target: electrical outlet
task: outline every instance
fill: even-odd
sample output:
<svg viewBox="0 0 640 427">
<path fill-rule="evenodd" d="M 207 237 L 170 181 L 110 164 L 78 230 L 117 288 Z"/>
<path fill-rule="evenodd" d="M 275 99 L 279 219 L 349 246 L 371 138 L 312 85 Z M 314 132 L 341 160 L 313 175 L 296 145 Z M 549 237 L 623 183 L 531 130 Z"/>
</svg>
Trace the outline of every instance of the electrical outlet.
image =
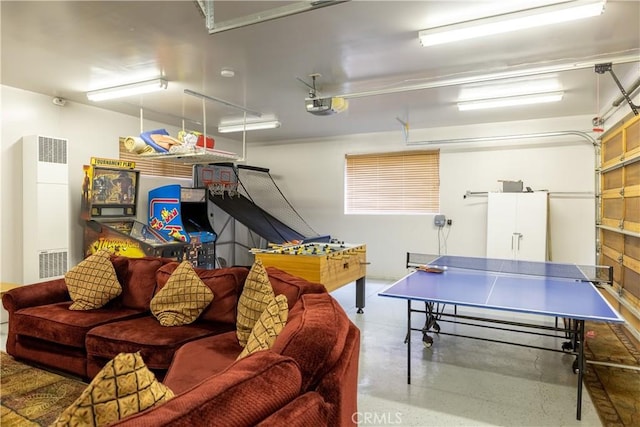
<svg viewBox="0 0 640 427">
<path fill-rule="evenodd" d="M 447 219 L 446 223 L 449 227 L 450 226 L 452 225 L 452 221 L 451 219 Z"/>
</svg>

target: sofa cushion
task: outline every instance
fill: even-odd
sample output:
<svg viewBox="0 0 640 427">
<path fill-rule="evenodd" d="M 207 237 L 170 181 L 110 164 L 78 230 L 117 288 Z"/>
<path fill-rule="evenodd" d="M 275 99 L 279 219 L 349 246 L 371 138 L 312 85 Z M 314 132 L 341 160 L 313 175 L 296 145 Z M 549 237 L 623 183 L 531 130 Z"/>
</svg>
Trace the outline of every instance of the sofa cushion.
<svg viewBox="0 0 640 427">
<path fill-rule="evenodd" d="M 91 329 L 109 322 L 133 318 L 142 315 L 140 311 L 127 308 L 108 307 L 85 311 L 79 311 L 69 310 L 71 301 L 59 303 L 23 308 L 14 313 L 12 319 L 12 327 L 16 334 L 28 336 L 63 345 L 79 348 L 84 348 L 86 335 Z"/>
<path fill-rule="evenodd" d="M 187 390 L 197 384 L 203 379 L 222 372 L 235 362 L 243 348 L 239 345 L 235 331 L 215 335 L 189 342 L 178 349 L 164 378 L 163 382 L 177 394 Z"/>
<path fill-rule="evenodd" d="M 102 307 L 108 302 L 122 293 L 122 288 L 119 282 L 114 268 L 110 258 L 110 252 L 106 250 L 100 250 L 79 263 L 65 274 L 65 281 L 71 298 L 74 302 L 69 307 L 70 310 L 89 310 Z"/>
<path fill-rule="evenodd" d="M 207 269 L 195 268 L 194 270 L 205 285 L 209 287 L 215 296 L 213 300 L 201 315 L 199 319 L 205 321 L 229 323 L 235 327 L 237 301 L 244 282 L 249 270 L 244 267 L 230 267 L 211 270 Z M 165 265 L 158 270 L 156 275 L 158 284 L 158 291 L 164 287 L 173 272 L 179 264 L 176 261 Z"/>
<path fill-rule="evenodd" d="M 163 326 L 151 315 L 138 318 L 105 324 L 92 329 L 87 335 L 85 344 L 88 357 L 110 360 L 122 352 L 131 353 L 139 351 L 148 366 L 153 369 L 167 369 L 170 364 L 176 350 L 186 343 L 193 340 L 233 330 L 233 325 L 224 323 L 204 322 L 199 321 L 191 324 L 168 328 Z"/>
<path fill-rule="evenodd" d="M 291 357 L 298 362 L 303 376 L 303 391 L 313 390 L 319 381 L 334 365 L 342 353 L 349 330 L 349 319 L 337 302 L 327 293 L 301 295 L 300 299 L 289 313 L 287 324 L 273 345 L 272 351 Z"/>
<path fill-rule="evenodd" d="M 244 347 L 253 327 L 258 320 L 270 301 L 274 299 L 275 295 L 270 282 L 266 271 L 261 261 L 257 259 L 252 266 L 246 279 L 242 293 L 238 301 L 237 311 L 236 330 L 240 345 Z"/>
<path fill-rule="evenodd" d="M 192 266 L 189 261 L 184 261 L 177 267 L 171 275 L 166 284 L 151 300 L 150 307 L 153 314 L 163 326 L 178 326 L 188 324 L 194 322 L 202 312 L 211 302 L 214 298 L 214 294 L 200 279 L 194 271 Z"/>
<path fill-rule="evenodd" d="M 299 370 L 295 361 L 269 351 L 262 351 L 234 363 L 221 373 L 205 378 L 194 387 L 179 394 L 169 401 L 160 406 L 127 418 L 113 425 L 124 427 L 159 427 L 163 426 L 180 427 L 206 426 L 211 427 L 254 426 L 267 417 L 275 410 L 285 405 L 299 395 L 301 379 Z"/>
<path fill-rule="evenodd" d="M 267 267 L 266 270 L 275 295 L 283 294 L 287 297 L 289 309 L 291 309 L 300 297 L 302 295 L 308 293 L 327 293 L 326 289 L 322 284 L 318 283 L 310 282 L 305 279 L 298 277 L 292 275 L 275 267 Z"/>
<path fill-rule="evenodd" d="M 278 295 L 269 303 L 254 326 L 249 336 L 245 347 L 238 357 L 239 360 L 258 351 L 270 349 L 278 336 L 286 324 L 288 313 L 287 298 L 283 295 Z"/>
<path fill-rule="evenodd" d="M 116 421 L 163 403 L 174 397 L 173 392 L 157 380 L 154 375 L 145 365 L 139 353 L 121 353 L 108 363 L 96 376 L 78 398 L 68 408 L 63 411 L 52 425 L 56 427 L 69 426 L 90 425 L 98 427 L 108 425 Z"/>
<path fill-rule="evenodd" d="M 136 258 L 131 258 L 120 256 L 113 256 L 111 260 L 114 266 L 119 281 L 123 289 L 122 293 L 119 299 L 122 306 L 140 310 L 149 310 L 149 306 L 156 287 L 156 271 L 164 264 L 171 261 L 166 259 L 150 257 Z"/>
</svg>

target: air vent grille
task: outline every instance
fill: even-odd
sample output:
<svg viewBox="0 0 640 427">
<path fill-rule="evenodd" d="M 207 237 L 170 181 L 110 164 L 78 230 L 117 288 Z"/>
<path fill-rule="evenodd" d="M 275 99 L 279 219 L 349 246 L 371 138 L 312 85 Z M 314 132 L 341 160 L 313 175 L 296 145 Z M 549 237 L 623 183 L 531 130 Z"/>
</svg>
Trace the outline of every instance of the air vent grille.
<svg viewBox="0 0 640 427">
<path fill-rule="evenodd" d="M 67 164 L 67 139 L 62 139 L 40 136 L 38 139 L 38 161 L 43 162 L 50 163 Z"/>
<path fill-rule="evenodd" d="M 39 253 L 39 278 L 44 279 L 62 276 L 67 272 L 68 252 L 64 251 L 54 252 L 48 251 Z"/>
</svg>

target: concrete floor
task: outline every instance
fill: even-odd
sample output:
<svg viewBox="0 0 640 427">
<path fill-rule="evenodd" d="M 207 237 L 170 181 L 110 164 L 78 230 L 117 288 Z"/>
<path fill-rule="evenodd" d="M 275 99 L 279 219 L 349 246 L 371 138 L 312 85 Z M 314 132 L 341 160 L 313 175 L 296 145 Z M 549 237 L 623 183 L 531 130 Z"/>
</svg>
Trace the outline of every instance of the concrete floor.
<svg viewBox="0 0 640 427">
<path fill-rule="evenodd" d="M 587 390 L 583 386 L 582 421 L 576 420 L 577 375 L 572 372 L 573 355 L 559 353 L 442 335 L 435 336 L 432 348 L 423 348 L 419 331 L 412 334 L 412 366 L 411 385 L 407 385 L 407 347 L 405 343 L 407 301 L 377 296 L 392 282 L 369 280 L 366 285 L 366 306 L 363 314 L 356 314 L 354 283 L 332 293 L 361 331 L 361 343 L 358 420 L 362 426 L 484 426 L 489 425 L 512 426 L 602 426 Z M 559 347 L 563 341 L 551 338 L 484 330 L 445 323 L 439 323 L 443 331 L 453 331 L 495 338 L 516 340 L 534 345 Z M 491 312 L 507 320 L 540 320 L 536 317 Z M 413 327 L 421 328 L 424 323 L 424 316 L 413 314 Z M 482 314 L 481 310 L 466 309 L 465 314 Z M 545 321 L 552 326 L 555 319 L 550 318 Z M 418 302 L 413 308 L 424 308 Z"/>
<path fill-rule="evenodd" d="M 359 375 L 358 413 L 354 416 L 361 426 L 579 426 L 583 427 L 602 426 L 587 391 L 583 388 L 582 421 L 576 421 L 576 392 L 577 377 L 571 369 L 574 358 L 570 355 L 441 335 L 435 337 L 433 346 L 427 349 L 422 346 L 420 332 L 412 334 L 412 384 L 407 384 L 407 348 L 404 342 L 406 331 L 406 302 L 376 295 L 391 283 L 368 279 L 366 287 L 366 305 L 364 314 L 357 314 L 355 306 L 355 284 L 348 285 L 332 293 L 341 304 L 352 320 L 361 329 L 361 349 Z M 561 340 L 526 336 L 526 341 L 537 345 L 561 345 Z M 7 323 L 0 324 L 0 350 L 5 350 Z M 492 338 L 505 337 L 504 333 L 497 331 L 486 331 Z M 415 315 L 414 327 L 421 327 L 425 319 Z M 443 331 L 451 330 L 455 325 L 440 323 Z M 458 327 L 457 333 L 471 332 L 469 327 Z"/>
</svg>

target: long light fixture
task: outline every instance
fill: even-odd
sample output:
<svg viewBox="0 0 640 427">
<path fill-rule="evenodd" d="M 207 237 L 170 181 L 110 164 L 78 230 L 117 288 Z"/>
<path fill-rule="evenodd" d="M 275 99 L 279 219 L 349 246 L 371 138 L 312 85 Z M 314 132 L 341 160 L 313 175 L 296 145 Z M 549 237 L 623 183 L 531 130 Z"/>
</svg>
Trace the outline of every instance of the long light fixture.
<svg viewBox="0 0 640 427">
<path fill-rule="evenodd" d="M 92 91 L 86 92 L 87 98 L 91 101 L 101 101 L 125 97 L 153 92 L 162 90 L 168 88 L 168 82 L 163 79 L 160 78 L 156 79 L 139 82 L 118 86 Z"/>
<path fill-rule="evenodd" d="M 279 128 L 281 124 L 278 120 L 263 120 L 249 119 L 245 120 L 239 119 L 241 120 L 224 120 L 219 123 L 218 130 L 219 133 L 227 133 L 247 131 L 271 129 Z"/>
<path fill-rule="evenodd" d="M 575 20 L 599 15 L 603 12 L 606 0 L 575 0 L 509 13 L 459 23 L 426 29 L 419 32 L 419 38 L 422 46 L 432 46 L 457 41 L 520 30 Z"/>
<path fill-rule="evenodd" d="M 482 109 L 498 108 L 512 106 L 518 106 L 542 103 L 557 102 L 563 98 L 564 92 L 560 91 L 556 92 L 551 92 L 513 96 L 485 99 L 462 101 L 457 103 L 459 111 L 466 111 Z"/>
<path fill-rule="evenodd" d="M 206 20 L 206 25 L 210 34 L 217 33 L 260 23 L 301 13 L 324 7 L 344 3 L 350 0 L 325 0 L 290 2 L 283 6 L 271 8 L 247 15 L 229 19 L 221 22 L 214 22 L 214 1 L 208 1 L 198 0 L 196 2 Z"/>
</svg>

